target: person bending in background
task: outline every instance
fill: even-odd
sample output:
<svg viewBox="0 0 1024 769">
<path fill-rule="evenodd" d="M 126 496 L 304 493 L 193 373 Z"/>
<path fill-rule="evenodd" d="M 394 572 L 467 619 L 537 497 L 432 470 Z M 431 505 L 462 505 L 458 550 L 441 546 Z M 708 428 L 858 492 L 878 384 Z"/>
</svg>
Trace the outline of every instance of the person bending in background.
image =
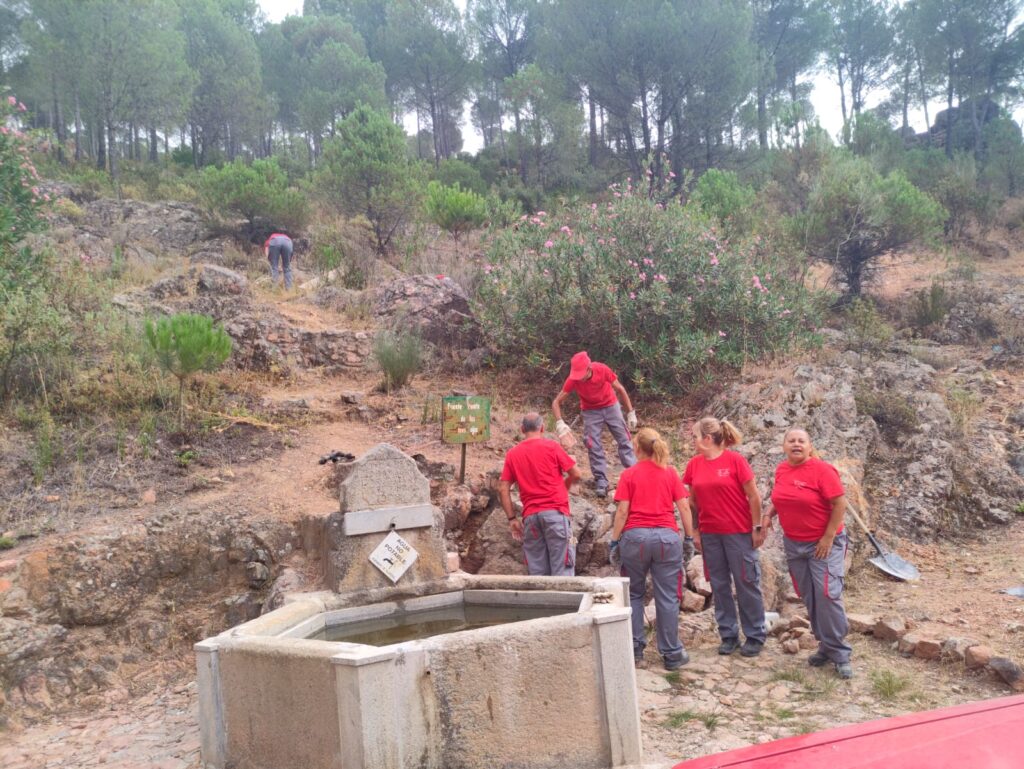
<svg viewBox="0 0 1024 769">
<path fill-rule="evenodd" d="M 642 667 L 646 640 L 643 603 L 648 572 L 652 578 L 656 612 L 656 642 L 666 670 L 676 670 L 690 660 L 679 638 L 678 630 L 682 583 L 683 549 L 675 513 L 677 507 L 687 539 L 691 538 L 693 528 L 685 489 L 674 467 L 668 465 L 669 451 L 666 443 L 654 429 L 643 428 L 635 436 L 635 448 L 639 461 L 622 473 L 615 494 L 617 505 L 613 526 L 611 549 L 613 562 L 620 561 L 622 573 L 629 578 L 632 631 L 635 665 Z"/>
<path fill-rule="evenodd" d="M 843 522 L 846 506 L 845 493 L 837 469 L 817 456 L 807 431 L 792 427 L 783 438 L 784 460 L 776 469 L 771 501 L 780 523 L 788 566 L 796 591 L 806 606 L 812 631 L 819 644 L 818 650 L 809 656 L 808 663 L 816 668 L 832 662 L 838 675 L 844 679 L 852 678 L 851 647 L 845 640 L 849 627 L 842 598 L 845 573 L 845 555 L 848 544 Z"/>
<path fill-rule="evenodd" d="M 691 491 L 691 504 L 696 508 L 699 532 L 696 543 L 703 555 L 706 576 L 711 584 L 715 614 L 721 640 L 718 653 L 726 656 L 739 648 L 742 656 L 753 657 L 761 652 L 767 636 L 760 580 L 761 570 L 758 548 L 763 544 L 765 536 L 760 497 L 751 467 L 743 456 L 729 448 L 740 443 L 742 436 L 730 422 L 705 416 L 692 427 L 693 444 L 697 454 L 687 465 L 682 480 Z M 739 641 L 740 624 L 745 640 L 741 648 Z M 737 620 L 737 602 L 739 611 L 739 624 Z"/>
<path fill-rule="evenodd" d="M 291 264 L 293 252 L 293 241 L 287 234 L 274 232 L 270 235 L 264 244 L 264 252 L 270 264 L 271 281 L 272 285 L 276 284 L 279 267 L 283 272 L 283 280 L 285 289 L 290 290 L 292 286 L 292 273 Z"/>
<path fill-rule="evenodd" d="M 604 364 L 591 361 L 587 352 L 581 351 L 572 357 L 570 373 L 561 390 L 552 403 L 552 411 L 556 420 L 555 432 L 561 441 L 571 441 L 571 430 L 562 418 L 561 403 L 574 391 L 579 394 L 585 441 L 597 496 L 601 498 L 606 497 L 609 485 L 605 453 L 601 438 L 606 425 L 617 444 L 620 462 L 625 469 L 637 463 L 630 437 L 630 431 L 637 428 L 637 418 L 629 396 L 614 371 Z M 620 398 L 627 411 L 625 418 L 619 403 Z"/>
<path fill-rule="evenodd" d="M 510 523 L 512 537 L 523 544 L 524 555 L 529 575 L 575 576 L 575 555 L 568 491 L 581 475 L 573 458 L 567 454 L 557 441 L 544 439 L 544 418 L 534 411 L 523 416 L 521 427 L 524 439 L 507 453 L 499 484 L 499 498 Z M 511 485 L 517 483 L 523 508 L 522 519 L 517 516 L 511 499 Z"/>
</svg>

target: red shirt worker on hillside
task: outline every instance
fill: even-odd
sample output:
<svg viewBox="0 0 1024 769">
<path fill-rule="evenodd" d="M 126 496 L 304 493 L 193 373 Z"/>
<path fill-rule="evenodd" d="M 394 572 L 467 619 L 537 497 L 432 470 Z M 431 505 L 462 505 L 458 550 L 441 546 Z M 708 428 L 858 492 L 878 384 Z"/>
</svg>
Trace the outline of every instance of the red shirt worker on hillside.
<svg viewBox="0 0 1024 769">
<path fill-rule="evenodd" d="M 615 373 L 605 364 L 591 361 L 587 352 L 581 351 L 572 357 L 570 373 L 561 390 L 552 403 L 552 411 L 557 421 L 555 430 L 560 440 L 571 434 L 569 426 L 562 420 L 561 403 L 574 391 L 579 395 L 584 427 L 584 438 L 597 495 L 604 498 L 608 491 L 607 464 L 601 437 L 606 426 L 616 442 L 620 461 L 624 469 L 633 466 L 637 462 L 629 432 L 637 428 L 637 417 L 628 394 Z M 619 402 L 620 398 L 627 412 L 624 418 Z"/>
<path fill-rule="evenodd" d="M 555 441 L 544 438 L 544 420 L 540 414 L 533 412 L 524 416 L 520 427 L 525 438 L 506 455 L 499 485 L 499 494 L 502 506 L 510 522 L 513 538 L 522 542 L 528 573 L 533 576 L 575 576 L 575 546 L 573 539 L 568 490 L 581 476 L 574 459 Z M 511 496 L 511 484 L 517 484 L 523 509 L 521 519 L 516 515 Z"/>
</svg>

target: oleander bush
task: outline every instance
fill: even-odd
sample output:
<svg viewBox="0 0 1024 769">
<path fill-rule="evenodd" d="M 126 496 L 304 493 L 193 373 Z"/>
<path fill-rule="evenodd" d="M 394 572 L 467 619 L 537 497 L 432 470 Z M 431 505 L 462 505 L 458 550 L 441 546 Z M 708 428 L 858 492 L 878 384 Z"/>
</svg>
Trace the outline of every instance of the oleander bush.
<svg viewBox="0 0 1024 769">
<path fill-rule="evenodd" d="M 652 393 L 680 392 L 703 386 L 722 372 L 736 372 L 744 363 L 812 343 L 817 322 L 816 302 L 799 281 L 789 276 L 771 244 L 758 237 L 730 241 L 721 236 L 712 221 L 697 208 L 685 208 L 675 202 L 657 203 L 635 194 L 632 186 L 613 186 L 610 203 L 568 206 L 556 218 L 543 211 L 521 218 L 516 226 L 496 233 L 490 245 L 476 297 L 476 312 L 489 341 L 506 362 L 555 369 L 579 349 L 587 349 L 593 358 L 607 363 L 639 388 Z"/>
</svg>

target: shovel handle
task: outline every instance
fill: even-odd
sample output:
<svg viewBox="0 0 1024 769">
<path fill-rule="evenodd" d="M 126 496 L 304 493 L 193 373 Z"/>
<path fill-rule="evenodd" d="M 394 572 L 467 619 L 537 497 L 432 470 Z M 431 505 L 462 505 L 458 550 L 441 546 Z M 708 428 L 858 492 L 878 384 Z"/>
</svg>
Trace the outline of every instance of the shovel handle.
<svg viewBox="0 0 1024 769">
<path fill-rule="evenodd" d="M 882 548 L 860 515 L 849 501 L 847 501 L 847 509 L 855 520 L 860 526 L 862 528 L 879 555 L 885 556 L 886 552 Z"/>
</svg>

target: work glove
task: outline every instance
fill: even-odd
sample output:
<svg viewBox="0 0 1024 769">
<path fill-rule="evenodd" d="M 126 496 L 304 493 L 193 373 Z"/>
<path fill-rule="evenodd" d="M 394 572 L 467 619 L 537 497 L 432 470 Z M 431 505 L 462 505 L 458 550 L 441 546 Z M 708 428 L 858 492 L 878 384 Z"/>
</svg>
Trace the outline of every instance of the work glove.
<svg viewBox="0 0 1024 769">
<path fill-rule="evenodd" d="M 563 420 L 559 419 L 555 425 L 555 433 L 562 446 L 567 449 L 575 445 L 575 439 L 570 428 Z"/>
<path fill-rule="evenodd" d="M 617 567 L 621 566 L 621 554 L 619 548 L 619 540 L 610 540 L 609 556 L 609 560 L 612 565 Z"/>
<path fill-rule="evenodd" d="M 635 431 L 638 426 L 638 421 L 635 409 L 628 412 L 626 416 L 627 425 L 630 431 Z"/>
<path fill-rule="evenodd" d="M 696 550 L 694 539 L 686 535 L 683 540 L 683 565 L 685 566 L 694 557 Z"/>
</svg>

